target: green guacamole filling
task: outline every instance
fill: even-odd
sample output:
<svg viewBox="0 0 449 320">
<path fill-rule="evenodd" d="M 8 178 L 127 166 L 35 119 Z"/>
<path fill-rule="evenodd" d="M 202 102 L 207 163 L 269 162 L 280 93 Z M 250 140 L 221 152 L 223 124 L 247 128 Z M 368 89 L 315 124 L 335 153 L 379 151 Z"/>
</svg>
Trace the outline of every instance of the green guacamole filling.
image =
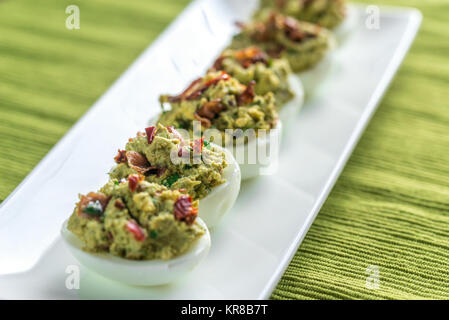
<svg viewBox="0 0 449 320">
<path fill-rule="evenodd" d="M 195 199 L 201 199 L 208 195 L 213 188 L 225 182 L 222 174 L 227 165 L 224 152 L 200 138 L 194 141 L 184 140 L 183 136 L 172 127 L 168 127 L 158 124 L 151 133 L 150 140 L 147 133 L 140 133 L 126 144 L 125 150 L 120 150 L 115 159 L 117 164 L 109 173 L 111 179 L 121 180 L 130 174 L 137 173 L 144 175 L 146 181 L 161 184 L 171 189 L 183 189 Z"/>
<path fill-rule="evenodd" d="M 257 95 L 254 90 L 255 82 L 244 85 L 235 78 L 223 72 L 208 72 L 206 76 L 196 80 L 183 92 L 178 96 L 162 95 L 160 100 L 163 111 L 157 121 L 167 126 L 184 129 L 193 132 L 193 121 L 201 122 L 201 129 L 215 129 L 224 137 L 226 129 L 256 129 L 263 129 L 268 130 L 276 126 L 278 119 L 274 94 L 270 91 L 264 95 Z"/>
<path fill-rule="evenodd" d="M 228 49 L 223 52 L 214 63 L 212 70 L 218 71 L 222 70 L 247 86 L 251 81 L 255 81 L 255 93 L 258 95 L 264 95 L 273 91 L 278 106 L 281 106 L 293 98 L 294 94 L 290 88 L 288 81 L 288 77 L 291 73 L 291 69 L 287 60 L 283 59 L 273 59 L 266 53 L 256 46 L 252 46 L 238 50 Z"/>
<path fill-rule="evenodd" d="M 320 25 L 326 28 L 331 29 L 336 27 L 344 20 L 346 13 L 346 0 L 317 0 L 313 1 L 307 0 L 261 0 L 261 6 L 262 10 L 265 8 L 273 8 L 280 11 L 282 13 L 293 17 L 299 20 L 305 21 Z M 260 15 L 259 11 L 256 16 Z"/>
<path fill-rule="evenodd" d="M 234 37 L 230 47 L 234 49 L 239 49 L 247 47 L 251 45 L 257 45 L 274 58 L 283 58 L 287 59 L 294 73 L 297 73 L 309 69 L 318 63 L 325 55 L 329 48 L 329 31 L 319 26 L 306 22 L 299 21 L 293 18 L 271 11 L 267 11 L 257 19 L 249 23 L 242 26 L 241 32 Z"/>
<path fill-rule="evenodd" d="M 68 222 L 68 229 L 84 243 L 84 250 L 96 253 L 107 253 L 124 258 L 140 260 L 161 259 L 166 260 L 174 258 L 188 251 L 206 231 L 195 221 L 198 209 L 198 203 L 189 196 L 177 190 L 170 190 L 163 186 L 144 181 L 138 175 L 134 175 L 124 182 L 111 181 L 96 193 L 92 192 L 82 196 Z"/>
</svg>

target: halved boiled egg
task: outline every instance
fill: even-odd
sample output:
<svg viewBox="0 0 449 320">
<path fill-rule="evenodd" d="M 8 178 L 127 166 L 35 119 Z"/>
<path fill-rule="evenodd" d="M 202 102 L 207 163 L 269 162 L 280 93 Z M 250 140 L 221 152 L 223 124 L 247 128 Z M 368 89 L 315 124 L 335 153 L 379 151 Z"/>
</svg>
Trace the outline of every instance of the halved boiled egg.
<svg viewBox="0 0 449 320">
<path fill-rule="evenodd" d="M 226 147 L 232 154 L 240 167 L 241 175 L 242 180 L 253 178 L 262 175 L 270 175 L 276 172 L 279 158 L 279 154 L 282 132 L 282 121 L 279 119 L 275 127 L 265 133 L 260 130 L 258 136 L 250 137 L 246 143 L 237 143 Z"/>
<path fill-rule="evenodd" d="M 145 286 L 152 286 L 161 285 L 173 282 L 184 276 L 197 266 L 208 254 L 211 244 L 210 234 L 206 225 L 199 217 L 195 221 L 206 231 L 192 246 L 187 252 L 177 257 L 170 260 L 163 260 L 159 259 L 151 260 L 131 260 L 118 257 L 108 253 L 90 253 L 83 250 L 83 242 L 67 228 L 68 221 L 64 222 L 61 231 L 62 238 L 74 257 L 84 266 L 90 270 L 106 278 L 130 285 Z"/>
<path fill-rule="evenodd" d="M 319 86 L 323 84 L 332 71 L 335 64 L 335 55 L 334 53 L 336 45 L 335 39 L 331 38 L 330 43 L 330 48 L 322 60 L 313 67 L 309 69 L 298 74 L 302 82 L 305 93 L 306 100 L 307 99 L 313 96 L 319 88 Z"/>
<path fill-rule="evenodd" d="M 294 97 L 289 101 L 280 107 L 279 112 L 279 117 L 283 124 L 285 129 L 291 121 L 291 120 L 295 118 L 298 113 L 301 109 L 304 103 L 305 92 L 300 78 L 297 75 L 291 74 L 288 77 L 289 86 L 293 93 L 294 93 Z"/>
<path fill-rule="evenodd" d="M 227 163 L 227 167 L 223 171 L 222 176 L 226 181 L 222 184 L 213 188 L 211 192 L 205 197 L 199 201 L 199 209 L 198 213 L 200 218 L 204 221 L 209 228 L 215 227 L 223 216 L 232 208 L 238 196 L 241 182 L 241 173 L 240 168 L 235 159 L 230 151 L 215 144 L 211 143 L 212 147 L 222 151 L 225 155 L 225 159 Z"/>
</svg>

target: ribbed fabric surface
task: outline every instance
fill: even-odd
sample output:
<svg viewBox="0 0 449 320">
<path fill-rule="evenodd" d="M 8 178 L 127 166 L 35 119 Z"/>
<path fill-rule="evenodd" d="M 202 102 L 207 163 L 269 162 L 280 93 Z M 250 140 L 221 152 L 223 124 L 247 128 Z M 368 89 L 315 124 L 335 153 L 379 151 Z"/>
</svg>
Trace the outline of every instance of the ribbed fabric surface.
<svg viewBox="0 0 449 320">
<path fill-rule="evenodd" d="M 448 97 L 449 75 L 449 2 L 442 0 L 425 1 L 409 0 L 382 1 L 364 0 L 368 3 L 413 6 L 423 10 L 424 21 L 417 40 L 333 190 L 272 296 L 276 299 L 372 299 L 449 298 L 449 101 Z M 188 0 L 91 0 L 87 1 L 71 0 L 18 0 L 0 2 L 0 201 L 4 200 L 49 150 L 143 50 L 187 4 Z M 76 3 L 81 9 L 81 30 L 72 31 L 65 28 L 65 7 Z M 377 276 L 380 281 L 366 281 Z"/>
</svg>

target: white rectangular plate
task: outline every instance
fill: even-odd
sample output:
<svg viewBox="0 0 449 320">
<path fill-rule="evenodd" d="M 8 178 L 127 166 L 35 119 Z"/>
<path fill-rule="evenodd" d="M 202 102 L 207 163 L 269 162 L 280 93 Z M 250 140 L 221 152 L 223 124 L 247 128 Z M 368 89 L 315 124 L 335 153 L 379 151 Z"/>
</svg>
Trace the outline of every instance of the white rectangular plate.
<svg viewBox="0 0 449 320">
<path fill-rule="evenodd" d="M 235 31 L 234 21 L 247 19 L 254 6 L 254 1 L 197 0 L 192 3 L 160 37 L 141 56 L 52 150 L 13 193 L 2 204 L 0 210 L 0 298 L 57 298 L 246 299 L 268 298 L 312 223 L 409 48 L 421 21 L 421 14 L 413 9 L 380 8 L 380 29 L 369 30 L 365 25 L 365 6 L 351 7 L 351 11 L 361 17 L 351 37 L 334 55 L 338 65 L 329 77 L 323 92 L 308 103 L 298 116 L 283 142 L 279 172 L 272 176 L 264 176 L 243 184 L 236 205 L 212 234 L 212 246 L 210 254 L 203 263 L 181 282 L 172 285 L 153 288 L 127 287 L 105 279 L 82 268 L 80 290 L 68 290 L 65 285 L 67 265 L 78 265 L 60 241 L 59 232 L 62 222 L 71 214 L 78 194 L 97 189 L 105 183 L 117 149 L 124 146 L 128 138 L 146 126 L 148 119 L 160 111 L 157 100 L 159 93 L 176 93 L 193 79 L 202 74 L 228 42 Z"/>
</svg>

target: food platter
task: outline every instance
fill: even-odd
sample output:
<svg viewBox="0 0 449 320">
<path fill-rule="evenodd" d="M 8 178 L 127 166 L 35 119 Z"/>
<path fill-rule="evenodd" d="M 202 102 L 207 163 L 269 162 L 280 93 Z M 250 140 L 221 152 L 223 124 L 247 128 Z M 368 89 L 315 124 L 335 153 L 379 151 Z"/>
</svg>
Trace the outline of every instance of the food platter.
<svg viewBox="0 0 449 320">
<path fill-rule="evenodd" d="M 367 12 L 365 6 L 351 6 L 350 11 L 360 16 L 350 36 L 334 53 L 335 64 L 326 81 L 292 121 L 289 133 L 283 136 L 278 173 L 243 182 L 237 203 L 211 234 L 212 247 L 204 262 L 182 280 L 170 285 L 155 287 L 131 287 L 108 280 L 81 267 L 80 289 L 71 290 L 66 287 L 67 267 L 79 265 L 62 242 L 59 229 L 71 212 L 78 193 L 86 193 L 104 184 L 115 152 L 128 137 L 147 125 L 149 120 L 159 112 L 158 95 L 162 92 L 180 92 L 189 81 L 203 74 L 236 32 L 235 21 L 248 19 L 257 1 L 198 0 L 193 2 L 133 64 L 77 123 L 3 203 L 0 208 L 0 298 L 83 299 L 115 298 L 166 299 L 254 299 L 268 298 L 304 237 L 404 58 L 415 36 L 421 21 L 421 14 L 414 9 L 381 7 L 379 29 L 367 28 L 365 23 Z"/>
</svg>

